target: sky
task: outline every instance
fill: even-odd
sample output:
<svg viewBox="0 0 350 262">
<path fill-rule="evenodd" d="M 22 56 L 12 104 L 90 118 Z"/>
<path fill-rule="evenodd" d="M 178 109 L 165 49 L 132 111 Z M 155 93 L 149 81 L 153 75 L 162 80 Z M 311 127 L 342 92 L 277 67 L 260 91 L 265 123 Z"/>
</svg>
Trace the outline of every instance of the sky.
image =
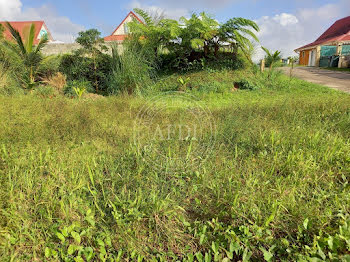
<svg viewBox="0 0 350 262">
<path fill-rule="evenodd" d="M 188 16 L 193 12 L 207 11 L 222 23 L 233 17 L 243 17 L 256 21 L 261 28 L 257 35 L 261 42 L 256 44 L 256 50 L 255 59 L 263 57 L 263 51 L 258 47 L 261 45 L 272 50 L 280 50 L 285 57 L 297 54 L 292 50 L 314 41 L 330 26 L 337 20 L 350 15 L 350 0 L 129 0 L 25 0 L 0 0 L 0 20 L 14 21 L 37 20 L 44 20 L 55 40 L 66 42 L 73 42 L 78 32 L 92 28 L 97 28 L 105 36 L 110 35 L 125 17 L 129 11 L 136 7 L 155 12 L 163 12 L 166 16 L 176 19 L 182 16 Z"/>
</svg>

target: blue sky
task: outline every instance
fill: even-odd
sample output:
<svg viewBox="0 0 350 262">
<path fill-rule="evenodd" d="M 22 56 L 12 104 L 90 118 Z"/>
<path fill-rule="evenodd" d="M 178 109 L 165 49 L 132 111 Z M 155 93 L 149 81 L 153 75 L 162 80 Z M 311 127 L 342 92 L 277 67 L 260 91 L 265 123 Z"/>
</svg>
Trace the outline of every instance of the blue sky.
<svg viewBox="0 0 350 262">
<path fill-rule="evenodd" d="M 159 6 L 165 9 L 170 9 L 178 7 L 186 9 L 190 12 L 193 11 L 199 12 L 203 10 L 215 14 L 218 19 L 224 21 L 230 18 L 239 16 L 254 19 L 258 19 L 263 16 L 271 16 L 282 13 L 294 13 L 303 8 L 316 8 L 328 4 L 339 2 L 335 0 L 271 0 L 267 1 L 259 0 L 214 1 L 210 2 L 223 2 L 216 7 L 210 4 L 201 4 L 200 1 L 185 1 L 188 2 L 194 2 L 194 4 L 185 4 L 181 2 L 181 6 L 170 3 L 178 1 L 152 1 L 138 1 L 145 6 Z M 56 1 L 50 0 L 22 0 L 23 8 L 39 8 L 44 5 L 48 5 L 54 7 L 59 15 L 68 17 L 73 22 L 82 25 L 87 28 L 91 28 L 100 27 L 100 30 L 105 34 L 109 33 L 108 29 L 116 26 L 124 17 L 131 8 L 135 5 L 135 1 L 121 0 L 65 0 Z"/>
<path fill-rule="evenodd" d="M 222 23 L 232 17 L 243 17 L 255 20 L 259 25 L 261 29 L 259 33 L 260 42 L 257 46 L 261 45 L 274 50 L 279 49 L 286 56 L 296 54 L 292 51 L 302 45 L 307 44 L 313 41 L 338 19 L 350 15 L 350 0 L 130 0 L 8 0 L 0 0 L 0 20 L 45 20 L 53 36 L 57 40 L 65 42 L 73 42 L 78 32 L 90 28 L 98 28 L 102 33 L 102 37 L 110 34 L 132 8 L 137 7 L 152 11 L 164 11 L 166 15 L 172 18 L 189 15 L 193 11 L 197 12 L 206 11 L 213 15 Z M 262 55 L 261 49 L 257 48 L 257 56 Z"/>
</svg>

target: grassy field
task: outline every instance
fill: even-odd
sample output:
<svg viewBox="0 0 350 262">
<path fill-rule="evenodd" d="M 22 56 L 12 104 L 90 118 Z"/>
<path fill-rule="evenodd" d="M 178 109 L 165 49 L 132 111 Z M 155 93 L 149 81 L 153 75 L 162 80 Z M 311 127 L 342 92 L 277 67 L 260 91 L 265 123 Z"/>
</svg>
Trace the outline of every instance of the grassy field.
<svg viewBox="0 0 350 262">
<path fill-rule="evenodd" d="M 135 119 L 152 95 L 107 97 L 94 100 L 78 100 L 61 97 L 45 98 L 33 95 L 0 98 L 0 261 L 191 261 L 277 261 L 349 259 L 350 239 L 350 203 L 349 192 L 350 158 L 350 95 L 282 76 L 260 81 L 262 88 L 253 91 L 232 89 L 236 73 L 190 73 L 193 91 L 188 91 L 203 107 L 210 110 L 216 129 L 215 142 L 207 153 L 207 159 L 199 165 L 189 165 L 184 171 L 168 172 L 166 161 L 162 169 L 154 168 L 154 163 L 159 163 L 159 154 L 148 152 L 142 145 L 134 143 L 133 133 Z M 151 125 L 164 122 L 190 121 L 187 111 L 178 106 L 168 110 L 159 110 Z M 212 143 L 209 122 L 203 121 L 203 144 Z M 169 91 L 178 76 L 174 76 L 157 84 Z M 176 155 L 183 145 L 174 144 L 171 154 Z M 200 92 L 214 85 L 218 87 L 212 92 Z M 163 141 L 152 141 L 160 147 Z M 232 88 L 220 89 L 231 84 Z"/>
</svg>

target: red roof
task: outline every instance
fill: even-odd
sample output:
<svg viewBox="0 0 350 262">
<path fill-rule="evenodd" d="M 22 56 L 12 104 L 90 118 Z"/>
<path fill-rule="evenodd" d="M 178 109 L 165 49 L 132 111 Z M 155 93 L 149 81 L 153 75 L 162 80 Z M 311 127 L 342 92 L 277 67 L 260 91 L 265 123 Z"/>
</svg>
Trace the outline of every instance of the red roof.
<svg viewBox="0 0 350 262">
<path fill-rule="evenodd" d="M 335 42 L 350 41 L 350 16 L 349 16 L 335 22 L 335 23 L 314 42 L 296 49 L 296 51 L 310 47 L 316 46 L 328 43 Z"/>
<path fill-rule="evenodd" d="M 104 40 L 107 42 L 112 41 L 124 41 L 127 37 L 129 35 L 113 35 L 105 37 L 104 36 Z"/>
<path fill-rule="evenodd" d="M 9 22 L 12 26 L 12 27 L 18 31 L 22 37 L 25 30 L 29 30 L 30 27 L 33 23 L 35 26 L 35 37 L 34 44 L 38 44 L 40 40 L 38 37 L 43 26 L 44 26 L 48 33 L 48 36 L 51 41 L 52 39 L 51 35 L 49 32 L 46 25 L 45 25 L 44 21 L 22 21 L 20 22 Z M 5 39 L 9 40 L 13 40 L 13 38 L 10 32 L 7 27 L 6 22 L 0 22 L 0 24 L 2 24 L 5 29 L 4 34 Z"/>
<path fill-rule="evenodd" d="M 124 41 L 126 39 L 127 35 L 114 35 L 116 31 L 120 28 L 127 18 L 131 15 L 138 21 L 141 23 L 143 23 L 143 22 L 135 13 L 131 11 L 113 32 L 110 36 L 105 37 L 104 40 L 108 42 L 109 41 Z"/>
</svg>

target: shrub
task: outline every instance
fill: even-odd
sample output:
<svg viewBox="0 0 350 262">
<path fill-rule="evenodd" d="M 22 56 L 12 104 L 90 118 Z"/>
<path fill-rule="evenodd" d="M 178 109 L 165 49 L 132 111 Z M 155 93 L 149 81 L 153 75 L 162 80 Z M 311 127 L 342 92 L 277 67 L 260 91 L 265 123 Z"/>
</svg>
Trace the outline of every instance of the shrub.
<svg viewBox="0 0 350 262">
<path fill-rule="evenodd" d="M 227 69 L 234 70 L 240 69 L 248 66 L 248 63 L 244 57 L 239 53 L 234 56 L 232 53 L 228 53 L 222 52 L 218 53 L 217 57 L 213 56 L 205 57 L 203 52 L 193 52 L 192 54 L 188 55 L 181 53 L 172 53 L 164 54 L 160 56 L 160 70 L 163 72 L 187 72 L 205 70 L 213 71 L 214 70 L 223 70 Z"/>
<path fill-rule="evenodd" d="M 41 80 L 49 78 L 55 75 L 59 72 L 59 69 L 62 57 L 61 56 L 57 56 L 54 55 L 45 57 L 44 58 L 38 69 L 38 78 Z"/>
<path fill-rule="evenodd" d="M 96 57 L 97 60 L 94 62 L 93 58 L 80 56 L 79 54 L 68 54 L 63 56 L 59 67 L 59 71 L 67 76 L 67 80 L 70 81 L 78 80 L 87 81 L 93 86 L 95 91 L 105 94 L 108 88 L 109 77 L 112 72 L 112 57 L 106 54 L 101 54 Z M 96 68 L 96 71 L 94 67 L 96 61 Z"/>
<path fill-rule="evenodd" d="M 254 90 L 258 89 L 257 85 L 251 80 L 247 79 L 244 79 L 234 83 L 235 88 L 242 90 Z"/>
</svg>

